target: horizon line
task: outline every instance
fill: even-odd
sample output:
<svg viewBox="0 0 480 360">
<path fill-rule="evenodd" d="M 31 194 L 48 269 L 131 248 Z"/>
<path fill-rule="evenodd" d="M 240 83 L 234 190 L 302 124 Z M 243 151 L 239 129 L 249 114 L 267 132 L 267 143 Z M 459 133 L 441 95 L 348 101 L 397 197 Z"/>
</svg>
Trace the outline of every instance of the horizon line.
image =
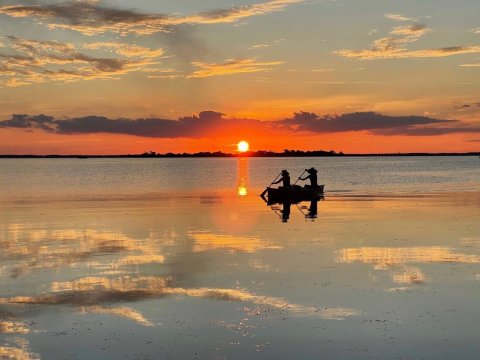
<svg viewBox="0 0 480 360">
<path fill-rule="evenodd" d="M 181 153 L 165 152 L 167 153 L 158 153 L 153 151 L 136 154 L 42 154 L 0 154 L 0 158 L 93 158 L 193 158 L 216 158 L 254 157 L 349 157 L 353 156 L 357 157 L 366 156 L 480 156 L 480 151 L 468 152 L 415 152 L 361 153 L 349 153 L 337 152 L 332 150 L 328 151 L 322 150 L 289 150 L 287 149 L 281 152 L 270 151 L 268 150 L 250 151 L 243 153 L 227 153 L 220 151 L 205 151 L 190 153 L 185 152 Z"/>
</svg>

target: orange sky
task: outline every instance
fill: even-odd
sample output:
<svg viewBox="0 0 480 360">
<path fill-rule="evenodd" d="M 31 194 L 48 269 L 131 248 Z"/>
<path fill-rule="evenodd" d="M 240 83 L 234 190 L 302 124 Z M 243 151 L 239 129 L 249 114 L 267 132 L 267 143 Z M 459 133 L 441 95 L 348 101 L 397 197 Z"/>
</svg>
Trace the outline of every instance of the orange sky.
<svg viewBox="0 0 480 360">
<path fill-rule="evenodd" d="M 138 0 L 133 7 L 117 0 L 37 1 L 33 4 L 12 0 L 0 5 L 0 154 L 107 154 L 157 152 L 235 151 L 235 143 L 244 138 L 251 143 L 252 150 L 334 150 L 348 153 L 433 152 L 463 152 L 480 151 L 480 29 L 476 14 L 480 13 L 480 2 L 472 0 L 461 0 L 438 7 L 437 1 L 407 2 L 376 0 L 368 1 L 236 0 L 226 5 L 214 0 L 171 2 Z M 211 111 L 203 119 L 201 113 Z"/>
<path fill-rule="evenodd" d="M 27 132 L 23 130 L 0 131 L 0 141 L 3 154 L 120 154 L 136 154 L 148 151 L 155 151 L 160 153 L 175 152 L 221 151 L 229 153 L 236 153 L 238 141 L 245 139 L 249 141 L 251 150 L 255 151 L 260 150 L 282 151 L 288 149 L 317 150 L 321 149 L 347 153 L 385 153 L 408 152 L 442 152 L 446 149 L 451 152 L 473 152 L 480 150 L 480 142 L 468 142 L 468 137 L 460 134 L 436 136 L 427 140 L 414 136 L 381 136 L 353 133 L 322 135 L 298 136 L 293 137 L 289 134 L 270 136 L 253 135 L 249 137 L 240 137 L 232 134 L 212 139 L 155 139 L 122 135 L 103 134 L 85 135 L 59 135 L 37 132 Z"/>
</svg>

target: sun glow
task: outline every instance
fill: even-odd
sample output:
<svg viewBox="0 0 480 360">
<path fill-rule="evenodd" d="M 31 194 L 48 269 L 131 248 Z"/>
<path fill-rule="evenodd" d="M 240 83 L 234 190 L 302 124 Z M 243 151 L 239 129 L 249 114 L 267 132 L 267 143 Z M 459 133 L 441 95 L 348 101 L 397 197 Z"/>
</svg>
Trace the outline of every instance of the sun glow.
<svg viewBox="0 0 480 360">
<path fill-rule="evenodd" d="M 249 143 L 245 141 L 240 141 L 237 145 L 237 150 L 240 152 L 247 152 L 249 149 Z"/>
</svg>

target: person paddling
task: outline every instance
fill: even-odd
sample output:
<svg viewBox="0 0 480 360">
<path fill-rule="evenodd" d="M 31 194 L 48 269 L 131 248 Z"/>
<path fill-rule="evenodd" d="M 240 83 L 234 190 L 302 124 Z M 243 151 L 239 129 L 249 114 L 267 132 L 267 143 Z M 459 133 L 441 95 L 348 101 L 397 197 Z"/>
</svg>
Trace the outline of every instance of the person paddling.
<svg viewBox="0 0 480 360">
<path fill-rule="evenodd" d="M 313 168 L 307 169 L 304 170 L 309 174 L 306 177 L 298 179 L 304 181 L 308 179 L 309 179 L 311 184 L 309 185 L 313 188 L 314 188 L 318 187 L 317 178 L 317 171 L 316 169 L 312 167 Z"/>
<path fill-rule="evenodd" d="M 283 187 L 290 187 L 290 176 L 288 171 L 286 170 L 282 170 L 281 174 L 281 178 L 277 181 L 276 181 L 271 184 L 277 184 L 281 182 L 283 182 Z"/>
</svg>

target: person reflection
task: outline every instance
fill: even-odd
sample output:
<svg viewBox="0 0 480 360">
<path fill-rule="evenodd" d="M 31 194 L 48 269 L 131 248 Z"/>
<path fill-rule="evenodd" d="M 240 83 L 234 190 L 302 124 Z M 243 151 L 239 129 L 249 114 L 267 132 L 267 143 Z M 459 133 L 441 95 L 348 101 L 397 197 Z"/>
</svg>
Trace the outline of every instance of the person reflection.
<svg viewBox="0 0 480 360">
<path fill-rule="evenodd" d="M 287 223 L 290 217 L 291 205 L 291 203 L 289 202 L 283 202 L 282 205 L 282 212 L 281 210 L 282 216 L 282 222 Z"/>
<path fill-rule="evenodd" d="M 317 218 L 318 208 L 318 203 L 319 199 L 312 199 L 310 203 L 310 205 L 308 209 L 308 213 L 304 216 L 308 219 L 313 219 Z"/>
<path fill-rule="evenodd" d="M 319 197 L 310 199 L 310 205 L 308 206 L 304 205 L 302 206 L 298 206 L 298 208 L 303 215 L 304 215 L 305 219 L 315 221 L 313 220 L 317 218 L 318 212 L 318 202 L 325 199 L 324 198 L 323 196 Z"/>
<path fill-rule="evenodd" d="M 268 203 L 266 199 L 264 197 L 264 199 L 274 212 L 276 214 L 277 214 L 281 221 L 284 223 L 288 222 L 290 218 L 291 207 L 292 203 L 290 202 L 282 202 Z M 277 206 L 273 206 L 277 204 L 283 206 L 280 210 Z"/>
</svg>

